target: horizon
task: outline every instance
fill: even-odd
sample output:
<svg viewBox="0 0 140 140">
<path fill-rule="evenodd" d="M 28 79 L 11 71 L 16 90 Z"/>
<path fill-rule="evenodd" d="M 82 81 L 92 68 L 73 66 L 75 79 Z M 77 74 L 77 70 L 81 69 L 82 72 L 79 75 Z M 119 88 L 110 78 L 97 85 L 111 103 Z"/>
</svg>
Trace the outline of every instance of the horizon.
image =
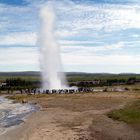
<svg viewBox="0 0 140 140">
<path fill-rule="evenodd" d="M 116 75 L 123 74 L 121 75 L 125 74 L 123 75 L 127 74 L 125 75 L 129 74 L 133 74 L 131 75 L 135 74 L 137 75 L 138 74 L 139 76 L 140 73 L 129 73 L 123 72 L 119 73 L 105 72 L 86 72 L 82 71 L 84 72 L 76 71 L 68 71 L 63 73 L 78 73 L 91 74 L 118 74 Z M 28 71 L 24 70 L 26 71 L 0 71 L 0 73 L 27 73 L 30 72 L 28 73 L 32 72 L 36 72 L 41 73 L 41 71 Z"/>
<path fill-rule="evenodd" d="M 37 42 L 39 34 L 40 23 L 39 16 L 39 10 L 41 6 L 52 4 L 56 15 L 55 35 L 58 42 L 61 48 L 61 53 L 63 68 L 64 72 L 74 72 L 97 73 L 112 73 L 116 74 L 125 73 L 133 73 L 140 74 L 140 40 L 139 42 L 140 34 L 140 4 L 139 0 L 124 0 L 123 2 L 120 0 L 116 1 L 108 0 L 62 0 L 61 2 L 56 0 L 51 1 L 47 0 L 0 0 L 0 17 L 1 15 L 0 24 L 0 72 L 9 72 L 32 71 L 40 71 L 40 65 L 39 58 L 40 56 L 39 51 L 40 47 Z"/>
</svg>

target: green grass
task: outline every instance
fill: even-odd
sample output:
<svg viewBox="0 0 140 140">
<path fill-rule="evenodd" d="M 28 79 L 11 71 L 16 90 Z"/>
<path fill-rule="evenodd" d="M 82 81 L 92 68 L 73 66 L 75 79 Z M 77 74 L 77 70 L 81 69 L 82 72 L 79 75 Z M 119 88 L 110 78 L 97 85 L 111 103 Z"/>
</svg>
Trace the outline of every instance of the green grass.
<svg viewBox="0 0 140 140">
<path fill-rule="evenodd" d="M 67 75 L 67 77 L 68 81 L 72 82 L 81 81 L 92 80 L 96 80 L 94 79 L 99 80 L 106 81 L 108 79 L 118 79 L 118 80 L 122 79 L 127 80 L 131 77 L 136 77 L 136 79 L 140 79 L 140 75 L 130 75 L 132 74 L 128 75 L 115 75 L 111 74 L 113 75 L 103 74 L 77 74 L 73 75 Z M 6 80 L 6 79 L 15 78 L 20 78 L 24 80 L 36 81 L 40 81 L 41 80 L 40 76 L 35 75 L 33 76 L 27 75 L 29 76 L 24 75 L 26 76 L 21 75 L 23 76 L 18 75 L 16 76 L 7 76 L 9 75 L 5 76 L 7 75 L 3 76 L 1 74 L 0 78 L 0 82 L 2 82 Z"/>
<path fill-rule="evenodd" d="M 40 79 L 40 77 L 36 76 L 0 76 L 0 82 L 4 82 L 7 78 L 8 79 L 16 78 L 14 79 L 19 78 L 23 80 L 25 80 L 29 81 L 27 80 L 32 81 L 39 81 Z"/>
<path fill-rule="evenodd" d="M 127 123 L 140 123 L 140 100 L 136 100 L 138 101 L 133 101 L 133 102 L 126 105 L 123 109 L 115 110 L 112 111 L 107 114 L 108 117 L 113 119 L 116 120 L 123 121 Z"/>
</svg>

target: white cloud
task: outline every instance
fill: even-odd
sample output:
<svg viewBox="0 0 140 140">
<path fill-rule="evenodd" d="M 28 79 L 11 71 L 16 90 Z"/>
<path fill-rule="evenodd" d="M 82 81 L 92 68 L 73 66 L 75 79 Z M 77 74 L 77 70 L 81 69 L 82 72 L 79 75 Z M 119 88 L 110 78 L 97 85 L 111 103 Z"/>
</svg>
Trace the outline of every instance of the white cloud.
<svg viewBox="0 0 140 140">
<path fill-rule="evenodd" d="M 114 54 L 106 55 L 100 55 L 92 54 L 91 56 L 89 51 L 87 55 L 86 56 L 86 52 L 84 56 L 83 53 L 80 52 L 75 55 L 73 54 L 75 53 L 62 53 L 62 58 L 64 65 L 97 65 L 95 64 L 102 65 L 119 65 L 130 66 L 139 65 L 140 63 L 140 55 L 133 56 L 133 55 Z M 0 48 L 1 55 L 0 56 L 0 65 L 2 65 L 4 64 L 8 66 L 9 65 L 17 65 L 18 68 L 18 65 L 30 64 L 33 65 L 38 65 L 39 68 L 39 52 L 37 48 L 33 47 L 27 47 L 29 48 L 23 47 L 19 47 L 21 48 Z"/>
<path fill-rule="evenodd" d="M 72 45 L 85 44 L 100 44 L 104 42 L 100 41 L 96 41 L 88 40 L 90 41 L 80 40 L 59 40 L 59 43 L 64 46 L 67 45 Z"/>
<path fill-rule="evenodd" d="M 140 28 L 140 8 L 139 6 L 119 5 L 107 4 L 103 5 L 97 4 L 95 4 L 91 6 L 79 5 L 72 5 L 67 9 L 64 11 L 61 10 L 61 7 L 59 7 L 59 11 L 60 11 L 62 16 L 63 16 L 61 21 L 60 22 L 60 27 L 65 28 L 70 28 L 72 32 L 75 31 L 79 31 L 85 29 L 91 29 L 100 30 L 104 29 L 106 31 L 120 30 L 124 29 L 133 28 Z M 67 17 L 68 18 L 63 18 L 63 17 Z"/>
<path fill-rule="evenodd" d="M 117 42 L 119 43 L 109 45 L 102 47 L 105 49 L 111 50 L 115 50 L 122 49 L 124 47 L 124 43 L 122 42 Z"/>
<path fill-rule="evenodd" d="M 82 65 L 80 66 L 89 65 L 108 65 L 135 66 L 139 66 L 140 62 L 140 55 L 136 55 L 136 56 L 129 51 L 127 51 L 127 45 L 135 47 L 136 45 L 140 44 L 140 41 L 136 40 L 139 36 L 137 31 L 137 34 L 132 35 L 133 40 L 127 40 L 127 34 L 122 31 L 126 29 L 136 28 L 140 29 L 140 5 L 128 5 L 98 4 L 89 5 L 87 4 L 76 4 L 67 0 L 62 2 L 55 0 L 54 5 L 57 14 L 56 29 L 56 35 L 61 46 L 62 54 L 62 58 L 65 65 Z M 38 0 L 33 1 L 31 0 L 26 0 L 32 3 L 25 7 L 12 6 L 4 5 L 0 5 L 0 31 L 1 29 L 0 38 L 0 45 L 6 48 L 0 48 L 0 66 L 12 64 L 17 66 L 23 64 L 38 65 L 38 53 L 37 48 L 29 47 L 25 47 L 9 48 L 5 45 L 18 45 L 31 46 L 36 44 L 37 38 L 38 25 L 39 21 L 37 14 L 38 14 Z M 118 39 L 122 36 L 117 37 L 117 32 L 124 34 L 126 40 L 122 40 L 125 38 Z M 110 36 L 110 33 L 116 31 L 115 36 Z M 122 50 L 126 50 L 125 54 L 120 53 Z M 47 0 L 41 0 L 40 4 Z M 65 38 L 72 40 L 70 41 L 65 40 Z M 109 36 L 103 36 L 104 34 L 105 34 Z M 119 42 L 115 44 L 114 42 Z M 90 41 L 83 41 L 88 40 Z"/>
<path fill-rule="evenodd" d="M 34 33 L 26 33 L 28 32 L 23 33 L 19 32 L 21 33 L 17 33 L 5 35 L 0 36 L 0 45 L 26 45 L 24 46 L 29 45 L 35 45 L 37 40 L 37 35 Z"/>
<path fill-rule="evenodd" d="M 82 66 L 87 65 L 105 65 L 103 66 L 110 65 L 114 65 L 118 66 L 116 65 L 125 66 L 132 66 L 139 65 L 140 63 L 140 55 L 135 56 L 131 55 L 111 55 L 113 54 L 109 55 L 93 55 L 83 56 L 79 54 L 80 55 L 64 54 L 62 56 L 63 63 L 66 65 L 84 65 Z M 105 68 L 104 68 L 102 69 L 107 69 Z"/>
<path fill-rule="evenodd" d="M 81 4 L 82 5 L 78 5 L 73 3 L 69 1 L 56 1 L 53 3 L 56 11 L 57 17 L 57 26 L 56 35 L 59 37 L 68 37 L 81 35 L 92 36 L 97 36 L 96 33 L 100 30 L 104 30 L 110 32 L 110 31 L 127 29 L 130 28 L 140 28 L 140 6 L 123 5 L 103 4 L 105 5 L 98 4 L 94 4 L 90 6 Z M 25 30 L 35 32 L 37 33 L 39 20 L 37 15 L 38 13 L 37 1 L 33 1 L 29 0 L 27 1 L 32 3 L 32 4 L 28 6 L 24 7 L 16 7 L 4 5 L 0 5 L 0 17 L 1 15 L 0 24 L 0 29 L 5 30 L 3 29 L 8 30 L 9 27 L 11 31 L 11 29 L 14 30 L 19 30 L 18 32 Z M 38 3 L 44 3 L 46 1 L 42 0 L 42 1 Z M 86 30 L 86 35 L 82 30 Z M 21 15 L 23 16 L 18 16 Z"/>
<path fill-rule="evenodd" d="M 20 48 L 14 47 L 16 48 L 10 47 L 12 48 L 0 48 L 0 54 L 1 52 L 0 59 L 0 65 L 16 65 L 17 67 L 25 64 L 36 64 L 37 66 L 38 62 L 39 56 L 37 48 L 33 47 L 27 47 L 29 48 L 23 47 L 18 47 Z"/>
<path fill-rule="evenodd" d="M 140 35 L 138 34 L 133 34 L 132 37 L 136 38 L 140 37 Z"/>
<path fill-rule="evenodd" d="M 76 44 L 76 41 L 72 42 L 74 41 L 70 42 L 72 41 L 67 41 L 70 43 L 68 44 L 73 43 L 75 44 L 68 45 L 66 41 L 65 44 L 66 42 L 66 45 L 62 45 L 61 48 L 61 49 L 63 53 L 75 54 L 75 55 L 79 54 L 88 56 L 89 55 L 93 55 L 97 52 L 106 52 L 104 51 L 108 52 L 112 51 L 116 51 L 120 50 L 124 48 L 124 44 L 123 42 L 119 42 L 115 44 L 110 44 L 102 46 L 94 46 L 90 45 L 92 46 L 81 45 L 83 46 L 79 45 L 73 45 Z M 80 43 L 80 41 L 77 42 Z M 88 42 L 87 40 L 86 42 Z"/>
<path fill-rule="evenodd" d="M 75 30 L 75 31 L 64 29 L 57 29 L 55 33 L 58 38 L 68 37 L 73 36 L 74 36 L 79 33 L 79 32 Z"/>
<path fill-rule="evenodd" d="M 29 6 L 31 5 L 24 7 L 26 6 L 15 6 L 3 4 L 0 4 L 0 9 L 3 9 L 1 10 L 0 11 L 0 20 L 1 28 L 1 32 L 0 34 L 3 34 L 5 32 L 22 32 L 26 31 L 31 32 L 35 32 L 35 30 L 37 27 L 37 12 L 38 12 L 36 8 Z"/>
</svg>

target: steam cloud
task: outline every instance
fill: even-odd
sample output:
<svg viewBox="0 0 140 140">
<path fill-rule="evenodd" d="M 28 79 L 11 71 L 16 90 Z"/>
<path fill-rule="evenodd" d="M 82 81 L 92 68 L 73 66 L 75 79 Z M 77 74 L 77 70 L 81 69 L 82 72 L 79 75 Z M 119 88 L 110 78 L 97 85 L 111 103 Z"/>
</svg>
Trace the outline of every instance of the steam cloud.
<svg viewBox="0 0 140 140">
<path fill-rule="evenodd" d="M 40 13 L 41 24 L 41 28 L 39 36 L 39 42 L 41 55 L 40 57 L 40 61 L 42 73 L 42 88 L 51 90 L 54 89 L 61 89 L 66 88 L 65 76 L 63 72 L 62 73 L 62 68 L 60 54 L 60 50 L 59 46 L 56 41 L 54 33 L 54 29 L 55 15 L 52 7 L 50 6 L 46 6 L 41 8 Z"/>
</svg>

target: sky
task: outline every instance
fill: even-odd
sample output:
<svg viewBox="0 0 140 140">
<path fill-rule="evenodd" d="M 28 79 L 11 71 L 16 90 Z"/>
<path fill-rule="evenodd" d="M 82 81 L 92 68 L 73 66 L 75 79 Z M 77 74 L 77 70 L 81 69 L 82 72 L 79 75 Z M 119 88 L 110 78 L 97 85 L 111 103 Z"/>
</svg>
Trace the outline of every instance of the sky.
<svg viewBox="0 0 140 140">
<path fill-rule="evenodd" d="M 61 48 L 61 55 L 63 66 L 64 71 L 71 72 L 79 72 L 102 73 L 100 72 L 109 73 L 140 73 L 140 1 L 138 0 L 77 0 L 0 0 L 0 71 L 40 71 L 39 56 L 40 56 L 39 49 L 40 47 L 37 42 L 39 35 L 40 24 L 39 13 L 40 7 L 50 4 L 53 5 L 54 10 L 56 15 L 55 28 L 55 33 L 56 39 L 59 44 Z"/>
</svg>

